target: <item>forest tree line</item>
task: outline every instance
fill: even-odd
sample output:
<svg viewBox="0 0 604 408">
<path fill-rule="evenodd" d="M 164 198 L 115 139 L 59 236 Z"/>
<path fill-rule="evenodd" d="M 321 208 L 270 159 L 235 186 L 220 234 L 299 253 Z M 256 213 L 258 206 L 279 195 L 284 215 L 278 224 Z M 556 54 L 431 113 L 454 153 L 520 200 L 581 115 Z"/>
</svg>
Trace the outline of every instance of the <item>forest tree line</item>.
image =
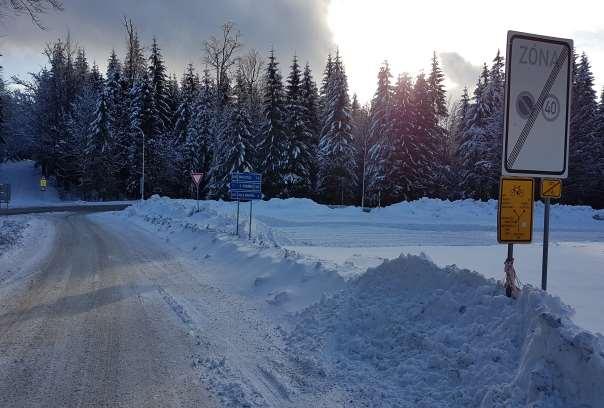
<svg viewBox="0 0 604 408">
<path fill-rule="evenodd" d="M 112 50 L 104 73 L 88 61 L 85 50 L 68 37 L 48 44 L 44 51 L 49 64 L 27 79 L 12 78 L 18 86 L 1 85 L 0 160 L 34 159 L 46 175 L 53 178 L 63 195 L 94 200 L 139 198 L 145 150 L 145 196 L 157 193 L 172 197 L 191 197 L 191 171 L 204 173 L 200 195 L 214 199 L 228 199 L 229 174 L 234 171 L 262 172 L 264 198 L 306 197 L 328 204 L 383 205 L 424 197 L 485 200 L 497 197 L 501 160 L 505 72 L 503 57 L 498 52 L 490 65 L 485 64 L 471 94 L 466 88 L 458 101 L 450 101 L 443 86 L 444 76 L 435 53 L 429 70 L 414 77 L 404 73 L 394 78 L 386 61 L 380 66 L 374 98 L 362 107 L 355 94 L 350 98 L 344 63 L 337 50 L 328 57 L 318 85 L 311 70 L 296 57 L 282 69 L 272 50 L 265 56 L 253 49 L 244 52 L 239 32 L 231 22 L 224 25 L 219 35 L 204 42 L 204 70 L 199 72 L 189 63 L 180 79 L 168 73 L 162 51 L 156 38 L 146 50 L 133 23 L 125 19 L 126 54 L 120 57 Z M 604 93 L 598 100 L 587 55 L 574 56 L 569 179 L 564 182 L 563 202 L 604 207 Z"/>
</svg>

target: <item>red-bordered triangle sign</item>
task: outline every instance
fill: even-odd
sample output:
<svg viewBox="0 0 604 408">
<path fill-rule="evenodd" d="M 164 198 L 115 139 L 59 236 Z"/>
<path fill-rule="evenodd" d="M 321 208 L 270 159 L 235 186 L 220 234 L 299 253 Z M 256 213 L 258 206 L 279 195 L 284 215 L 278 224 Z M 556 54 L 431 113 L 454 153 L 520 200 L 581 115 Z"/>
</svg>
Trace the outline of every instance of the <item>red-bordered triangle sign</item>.
<svg viewBox="0 0 604 408">
<path fill-rule="evenodd" d="M 203 176 L 203 173 L 199 173 L 193 172 L 191 174 L 193 180 L 196 185 L 200 185 L 199 184 Z"/>
</svg>

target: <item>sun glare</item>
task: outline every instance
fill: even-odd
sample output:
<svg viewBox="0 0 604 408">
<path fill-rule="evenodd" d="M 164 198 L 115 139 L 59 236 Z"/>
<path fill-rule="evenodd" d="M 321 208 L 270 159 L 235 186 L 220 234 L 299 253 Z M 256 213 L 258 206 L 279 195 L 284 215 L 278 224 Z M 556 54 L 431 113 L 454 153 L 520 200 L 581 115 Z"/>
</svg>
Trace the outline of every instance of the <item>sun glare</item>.
<svg viewBox="0 0 604 408">
<path fill-rule="evenodd" d="M 490 5 L 475 0 L 462 2 L 442 1 L 429 2 L 390 0 L 331 0 L 328 10 L 328 22 L 335 43 L 339 48 L 344 59 L 349 77 L 351 92 L 357 92 L 361 101 L 369 101 L 373 93 L 379 66 L 384 60 L 388 60 L 394 78 L 403 71 L 415 77 L 421 70 L 428 71 L 432 52 L 456 52 L 475 67 L 491 61 L 498 49 L 505 51 L 506 31 L 510 29 L 571 38 L 584 31 L 598 32 L 604 26 L 597 16 L 584 16 L 578 28 L 570 15 L 574 12 L 560 2 L 547 2 L 547 14 L 543 12 L 544 2 L 511 1 L 505 8 L 489 11 Z M 577 42 L 577 46 L 589 51 L 594 67 L 604 61 L 601 56 L 600 45 Z M 449 90 L 470 84 L 456 84 L 449 78 L 447 83 Z"/>
</svg>

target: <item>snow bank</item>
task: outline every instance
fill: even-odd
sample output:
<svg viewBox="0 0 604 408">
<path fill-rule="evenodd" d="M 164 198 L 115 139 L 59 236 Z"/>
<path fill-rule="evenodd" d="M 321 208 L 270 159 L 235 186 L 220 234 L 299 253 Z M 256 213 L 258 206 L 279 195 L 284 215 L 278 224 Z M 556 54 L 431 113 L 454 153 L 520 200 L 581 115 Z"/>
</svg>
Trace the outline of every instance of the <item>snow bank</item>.
<svg viewBox="0 0 604 408">
<path fill-rule="evenodd" d="M 241 220 L 240 237 L 234 236 L 235 215 L 217 209 L 216 202 L 202 202 L 198 213 L 195 201 L 183 200 L 172 200 L 155 196 L 142 203 L 138 203 L 117 214 L 134 222 L 143 221 L 142 227 L 152 227 L 154 232 L 200 261 L 205 271 L 220 272 L 212 275 L 214 281 L 234 292 L 255 299 L 259 299 L 277 315 L 300 310 L 317 301 L 325 294 L 340 290 L 346 283 L 337 271 L 313 259 L 304 259 L 300 256 L 276 245 L 261 224 L 258 230 L 254 229 L 253 240 L 247 241 L 247 221 Z M 231 203 L 217 202 L 223 205 L 232 207 Z"/>
<path fill-rule="evenodd" d="M 256 242 L 271 246 L 372 247 L 381 247 L 411 245 L 482 245 L 496 242 L 496 223 L 497 201 L 485 202 L 466 200 L 452 202 L 435 199 L 421 199 L 416 201 L 399 203 L 385 208 L 375 209 L 368 213 L 361 212 L 358 207 L 350 207 L 333 209 L 306 199 L 274 199 L 254 202 L 253 211 L 253 235 Z M 131 210 L 138 214 L 151 213 L 155 216 L 178 217 L 188 216 L 197 223 L 205 222 L 208 229 L 220 232 L 234 232 L 237 203 L 218 201 L 200 201 L 200 213 L 196 212 L 195 200 L 174 200 L 156 197 L 135 206 Z M 567 239 L 574 242 L 604 235 L 604 224 L 594 218 L 595 212 L 592 207 L 553 205 L 551 213 L 551 227 L 554 239 Z M 243 203 L 240 208 L 240 231 L 242 235 L 246 233 L 249 225 L 249 204 Z M 535 231 L 540 230 L 543 205 L 536 202 Z"/>
<path fill-rule="evenodd" d="M 440 269 L 424 257 L 402 256 L 370 271 L 351 283 L 348 289 L 311 307 L 298 314 L 296 327 L 287 338 L 290 351 L 306 369 L 310 388 L 328 388 L 336 384 L 344 387 L 351 395 L 352 406 L 466 407 L 471 406 L 496 407 L 546 406 L 551 407 L 600 406 L 604 398 L 604 350 L 602 338 L 578 329 L 569 319 L 572 312 L 557 299 L 526 286 L 518 300 L 507 299 L 498 284 L 475 273 L 451 267 Z"/>
</svg>

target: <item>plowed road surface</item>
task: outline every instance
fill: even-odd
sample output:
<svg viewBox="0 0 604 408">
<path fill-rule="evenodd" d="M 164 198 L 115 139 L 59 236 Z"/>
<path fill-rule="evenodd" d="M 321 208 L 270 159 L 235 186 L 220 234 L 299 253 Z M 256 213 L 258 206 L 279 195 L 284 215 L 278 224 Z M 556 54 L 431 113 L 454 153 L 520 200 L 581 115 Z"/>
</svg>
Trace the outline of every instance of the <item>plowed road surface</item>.
<svg viewBox="0 0 604 408">
<path fill-rule="evenodd" d="M 52 251 L 24 281 L 0 300 L 0 407 L 207 407 L 213 405 L 192 364 L 194 340 L 155 284 L 153 276 L 169 273 L 174 261 L 155 244 L 146 242 L 144 234 L 124 236 L 81 214 L 50 215 L 57 231 Z"/>
</svg>

